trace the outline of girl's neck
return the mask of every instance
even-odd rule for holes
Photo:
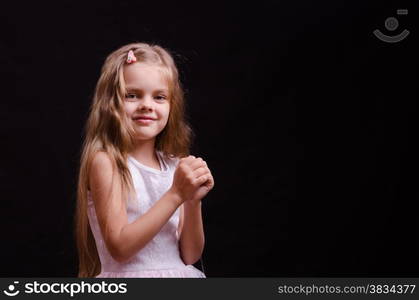
[[[156,154],[155,145],[155,141],[153,140],[151,141],[140,141],[135,144],[133,148],[130,152],[129,154],[142,164],[160,170],[160,164]]]

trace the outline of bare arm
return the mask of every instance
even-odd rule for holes
[[[143,215],[131,224],[127,224],[123,226],[120,232],[120,244],[119,246],[122,258],[126,258],[127,259],[144,247],[151,239],[158,234],[164,225],[168,222],[170,218],[179,206],[175,201],[176,195],[168,191]]]
[[[181,212],[181,218],[180,245],[180,249],[181,257],[185,264],[193,264],[198,261],[202,254],[204,247],[205,241],[202,218],[201,209],[201,202],[193,203],[188,201],[183,204],[183,209]]]
[[[205,161],[200,158],[197,158],[190,164],[189,169],[194,171],[192,173],[201,178],[203,178],[203,182],[194,192],[189,200],[183,203],[181,213],[181,218],[179,223],[180,247],[181,256],[185,264],[194,264],[202,255],[205,242],[201,210],[201,201],[214,186],[214,179]]]
[[[178,195],[170,190],[163,195],[161,199],[143,215],[131,224],[128,224],[125,201],[121,195],[121,184],[120,179],[116,171],[112,169],[111,161],[105,152],[99,152],[93,160],[90,176],[90,187],[99,223],[105,243],[110,253],[114,259],[120,262],[126,261],[133,255],[140,250],[156,235],[167,222],[182,202]]]

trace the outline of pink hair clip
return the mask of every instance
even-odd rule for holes
[[[129,64],[133,62],[136,62],[137,60],[137,58],[135,56],[133,51],[132,50],[128,50],[130,51],[128,52],[126,62]]]

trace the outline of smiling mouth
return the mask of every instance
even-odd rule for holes
[[[135,121],[142,120],[148,120],[152,121],[157,120],[151,117],[136,117],[132,119]]]
[[[155,119],[147,118],[135,118],[137,119],[133,119],[135,123],[142,125],[148,125],[155,121]]]

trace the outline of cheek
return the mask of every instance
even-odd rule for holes
[[[135,104],[127,102],[125,102],[124,105],[124,110],[127,115],[131,115],[135,110]]]
[[[168,105],[164,107],[163,106],[160,112],[161,114],[162,119],[167,123],[169,116],[170,110],[170,106]]]

